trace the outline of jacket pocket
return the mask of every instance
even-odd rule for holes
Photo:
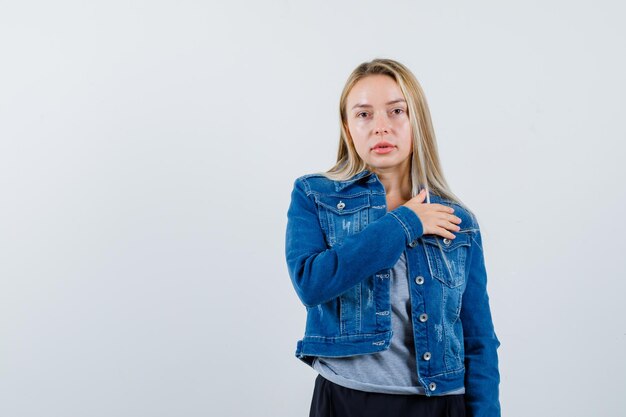
[[[449,239],[434,235],[425,235],[421,237],[425,250],[431,275],[442,283],[451,288],[455,288],[464,284],[466,272],[466,261],[470,245],[470,235],[461,231],[456,234],[456,239]]]
[[[343,241],[345,237],[359,232],[367,225],[369,209],[371,206],[369,193],[362,193],[353,195],[326,195],[320,194],[315,197],[319,212],[320,220],[328,245],[331,246],[340,245]]]

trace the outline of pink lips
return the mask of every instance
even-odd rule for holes
[[[374,147],[373,152],[380,154],[385,154],[390,152],[394,150],[396,148],[392,147],[378,147],[380,148],[375,148]]]
[[[395,146],[390,143],[385,141],[381,141],[376,144],[372,149],[373,152],[380,154],[385,154],[390,152],[395,149]]]

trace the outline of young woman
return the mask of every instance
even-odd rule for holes
[[[311,403],[310,417],[429,416],[500,416],[498,355],[499,341],[494,331],[486,286],[487,280],[480,229],[476,217],[452,192],[443,176],[428,106],[422,89],[415,77],[406,67],[394,60],[376,59],[358,66],[349,77],[340,98],[341,129],[337,162],[329,171],[303,175],[295,180],[289,208],[286,235],[286,261],[294,289],[307,310],[305,334],[297,343],[295,355],[318,372]]]

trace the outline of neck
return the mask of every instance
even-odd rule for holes
[[[374,171],[384,186],[387,196],[393,196],[402,198],[406,200],[410,199],[412,191],[410,173],[406,163],[404,166],[400,166],[385,168],[376,168]]]

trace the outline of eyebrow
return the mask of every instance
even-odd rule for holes
[[[395,99],[397,100],[393,100],[386,103],[386,105],[394,104],[397,103],[402,102],[406,103],[406,100],[402,99]],[[356,105],[351,108],[354,109],[359,107],[362,108],[371,108],[372,106],[368,104],[356,104]]]

